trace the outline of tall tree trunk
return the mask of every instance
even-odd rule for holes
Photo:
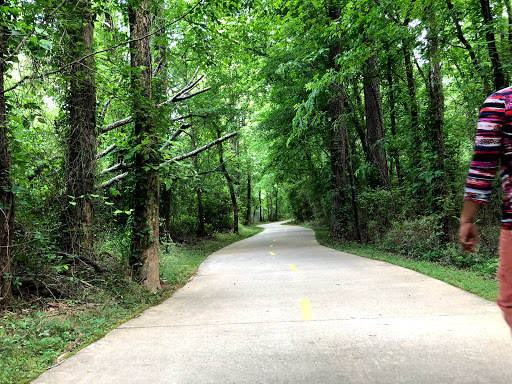
[[[96,129],[96,91],[94,67],[95,67],[94,56],[90,57],[72,65],[70,71],[70,89],[68,97],[69,115],[69,132],[66,138],[67,143],[66,162],[66,194],[73,197],[70,204],[66,205],[64,217],[66,226],[63,242],[63,247],[71,253],[78,254],[91,251],[93,247],[94,235],[93,231],[94,219],[93,203],[91,196],[94,192],[96,169],[97,134]],[[93,51],[95,15],[91,8],[91,2],[88,0],[83,3],[83,8],[81,14],[83,18],[78,28],[69,29],[69,33],[72,37],[72,45],[73,59],[76,60]]]
[[[133,5],[128,9],[130,28],[130,49],[132,73],[131,74],[132,99],[134,122],[134,146],[138,148],[135,158],[135,163],[133,172],[134,184],[133,198],[134,202],[133,227],[130,264],[133,269],[134,277],[153,291],[160,289],[159,270],[159,197],[160,185],[158,171],[153,168],[159,164],[156,154],[157,150],[157,140],[155,133],[151,104],[152,93],[151,89],[152,65],[151,48],[149,35],[151,28],[151,22],[150,1],[142,0],[137,6]]]
[[[435,176],[432,183],[433,207],[433,211],[439,215],[442,236],[441,237],[443,241],[448,242],[448,237],[447,218],[444,212],[444,203],[446,195],[446,184],[444,174],[444,161],[445,157],[444,134],[444,100],[439,51],[439,24],[436,19],[436,12],[432,4],[425,11],[428,18],[429,26],[426,38],[427,40],[427,48],[429,59],[429,83],[430,107],[430,120],[427,140],[429,142],[434,159],[435,158],[433,171]]]
[[[382,110],[382,106],[380,88],[380,81],[378,67],[378,59],[375,53],[365,62],[364,75],[364,86],[365,108],[368,146],[371,165],[377,170],[378,174],[376,180],[373,180],[373,184],[386,190],[390,190],[388,171],[387,159],[383,141],[385,137]]]
[[[277,185],[276,187],[275,204],[275,220],[277,221],[279,220],[278,215],[278,190],[279,192]]]
[[[341,81],[337,76],[331,85],[331,98],[329,104],[329,115],[332,121],[330,143],[331,186],[331,201],[332,207],[331,214],[330,237],[334,239],[341,238],[346,223],[346,219],[343,215],[344,202],[347,200],[346,192],[346,149],[347,131],[345,115],[345,101],[343,84],[339,83]],[[336,39],[332,43],[329,54],[330,67],[334,69],[337,75],[341,69],[336,62],[337,57],[342,54],[342,43],[340,39]],[[341,14],[341,8],[329,1],[329,17],[333,21],[339,18]],[[361,143],[364,139],[360,133]]]
[[[259,191],[259,221],[261,222],[265,221],[263,220],[262,211],[262,205],[261,188]]]
[[[509,54],[511,54],[512,56],[512,10],[511,1],[509,0],[504,0],[504,1],[508,16],[508,40]]]
[[[490,92],[489,86],[485,76],[481,75],[481,67],[478,62],[476,55],[473,48],[464,36],[459,20],[455,11],[454,6],[451,0],[446,0],[447,6],[450,12],[451,17],[456,29],[456,34],[459,40],[467,50],[474,68],[475,74],[482,78],[485,93],[487,96]]]
[[[246,214],[245,225],[249,225],[251,224],[252,204],[252,187],[251,172],[251,168],[250,164],[248,164],[247,173],[247,210]]]
[[[387,63],[388,64],[387,79],[389,90],[390,116],[390,125],[392,137],[395,142],[397,138],[396,129],[396,106],[394,85],[392,73],[392,67],[391,58],[388,58]],[[395,166],[397,177],[398,184],[401,185],[403,181],[401,168],[400,163],[399,151],[395,146],[391,152]],[[396,143],[393,144],[396,146]]]
[[[172,196],[171,189],[167,189],[165,186],[162,189],[160,198],[161,204],[161,210],[159,214],[162,221],[162,227],[163,235],[167,237],[167,236],[171,237],[171,226],[170,222],[171,212],[171,200]]]
[[[159,104],[165,101],[167,96],[166,94],[167,88],[166,84],[168,63],[167,58],[167,51],[168,39],[166,38],[165,23],[162,17],[158,17],[158,13],[161,9],[157,9],[153,16],[156,21],[156,28],[160,31],[156,34],[155,55],[155,61],[159,69],[152,80],[154,92],[152,98],[155,104]],[[160,190],[159,202],[160,206],[159,214],[162,225],[159,229],[159,237],[168,243],[172,241],[171,226],[171,202],[173,197],[172,188],[162,184]],[[156,111],[156,118],[157,124],[164,122],[166,123],[167,116],[163,109]],[[171,177],[170,173],[167,177]]]
[[[272,189],[269,194],[270,200],[270,213],[269,215],[270,221],[275,221],[274,213],[273,200],[273,194]]]
[[[352,123],[356,129],[366,159],[369,160],[369,154],[368,145],[365,132],[364,131],[364,118],[359,111],[365,110],[357,88],[358,86],[355,81],[352,85],[353,94],[346,99],[347,103],[346,107]],[[355,103],[351,100],[355,98]]]
[[[493,31],[491,7],[490,6],[489,0],[480,0],[481,10],[484,23],[486,30],[486,37],[487,45],[493,71],[494,78],[494,82],[495,90],[499,90],[506,87],[505,79],[501,62],[497,49],[496,45],[495,36]]]
[[[267,205],[266,203],[267,211],[267,219],[270,223],[272,220],[272,216],[270,214],[270,209],[269,198],[269,194],[267,194]]]
[[[347,156],[346,158],[348,171],[349,175],[351,196],[351,202],[354,219],[355,225],[356,237],[358,242],[362,243],[362,233],[359,216],[359,211],[357,203],[356,188],[357,188],[355,175],[353,167],[351,151],[350,144],[350,140],[347,139],[345,143],[346,143],[346,152]]]
[[[198,219],[199,225],[197,233],[199,237],[205,237],[206,235],[205,227],[204,208],[202,197],[202,190],[201,185],[199,180],[194,180],[194,188],[196,192],[197,201],[198,207],[197,205],[198,213]],[[196,146],[195,135],[195,130],[191,126],[190,131],[191,142],[194,150],[198,148]],[[196,174],[199,174],[199,169],[198,156],[193,156],[193,164]]]
[[[419,109],[416,94],[416,86],[414,78],[414,71],[411,59],[411,50],[406,39],[402,39],[402,50],[404,57],[405,68],[406,74],[409,99],[407,103],[410,109],[411,125],[409,130],[413,144],[411,147],[410,154],[412,166],[411,168],[419,168],[421,156],[420,147],[420,133],[421,129],[419,123]]]
[[[219,143],[219,159],[221,166],[221,170],[227,182],[230,194],[232,206],[233,214],[233,230],[235,234],[239,234],[239,208],[236,197],[233,181],[227,170],[224,162],[223,153],[223,145]],[[222,137],[221,136],[220,130],[217,130],[218,138]]]
[[[7,33],[3,23],[0,23],[0,203],[2,206],[0,208],[0,307],[4,307],[9,303],[11,296],[11,249],[14,230],[13,228],[15,207],[14,196],[12,192],[12,186],[10,178],[11,162],[8,145],[8,141],[6,121],[6,101],[4,92],[5,86],[4,80],[7,67],[4,58],[7,55],[6,42]],[[0,0],[0,7],[4,6],[4,1]]]
[[[438,32],[436,27],[432,27],[427,35],[427,44],[430,62],[429,69],[429,92],[430,98],[431,126],[429,138],[428,139],[432,140],[431,146],[435,151],[436,156],[435,167],[436,171],[444,172],[445,147],[444,144],[444,98],[439,53],[439,39]],[[436,25],[435,21],[432,22]]]
[[[332,209],[331,214],[330,237],[334,239],[340,239],[344,228],[345,219],[342,214],[345,200],[346,202],[346,171],[345,167],[346,161],[346,150],[347,130],[345,118],[345,105],[343,91],[343,85],[334,83],[331,87],[331,97],[329,109],[329,114],[334,122],[331,131],[330,160],[332,174],[331,179],[332,196],[331,199]]]
[[[205,223],[205,219],[204,206],[202,196],[202,189],[199,184],[197,187],[196,185],[196,194],[198,202],[198,213],[199,221],[198,236],[200,237],[204,237],[206,236]]]

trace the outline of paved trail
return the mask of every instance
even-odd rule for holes
[[[290,226],[271,224],[259,235],[227,247],[209,257],[193,280],[164,303],[148,310],[41,376],[34,383],[121,383],[312,383],[408,383],[423,384],[512,383],[512,342],[510,334],[495,304],[410,270],[336,251],[318,245],[311,230]]]

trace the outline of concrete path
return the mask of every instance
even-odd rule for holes
[[[431,278],[403,268],[332,250],[318,245],[311,230],[297,227],[271,224],[259,235],[227,247],[207,258],[192,281],[161,305],[151,308],[38,378],[34,383],[121,383],[309,383],[408,383],[423,384],[512,383],[512,343],[510,334],[495,304]]]

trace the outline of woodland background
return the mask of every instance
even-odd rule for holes
[[[333,241],[369,243],[390,251],[433,262],[492,273],[495,269],[500,212],[500,193],[480,213],[482,240],[479,254],[462,254],[456,241],[464,184],[472,153],[477,114],[487,95],[510,84],[512,48],[512,14],[510,0],[414,0],[212,1],[118,0],[16,1],[0,0],[0,301],[5,308],[21,300],[39,298],[84,300],[95,289],[111,289],[130,280],[154,291],[160,289],[159,255],[170,247],[228,231],[238,232],[239,225],[290,218],[327,227]]]

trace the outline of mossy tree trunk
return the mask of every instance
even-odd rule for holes
[[[132,71],[131,76],[132,102],[134,121],[134,145],[136,149],[135,162],[132,174],[134,186],[133,197],[133,231],[132,235],[130,264],[132,268],[134,278],[141,282],[153,291],[160,289],[159,268],[159,199],[160,183],[158,170],[157,141],[152,114],[151,95],[152,61],[150,40],[151,20],[150,1],[143,0],[129,7],[130,38],[131,36],[130,50]]]
[[[14,217],[15,205],[10,176],[11,168],[11,160],[9,151],[6,120],[6,101],[4,92],[5,88],[4,78],[7,68],[4,59],[6,56],[6,31],[4,26],[0,23],[0,206],[0,307],[6,306],[9,302],[11,297],[11,249],[14,230],[13,226],[14,222]],[[0,0],[0,7],[4,6],[4,1]]]
[[[381,97],[380,86],[380,79],[378,65],[378,54],[374,54],[366,60],[363,73],[364,79],[364,91],[367,137],[370,163],[377,172],[371,179],[371,182],[374,187],[380,187],[389,191],[390,187],[386,151],[385,152],[384,141],[385,137]]]
[[[219,159],[221,167],[221,170],[227,182],[230,194],[232,206],[233,214],[233,230],[235,234],[239,234],[239,208],[238,203],[236,197],[233,180],[229,174],[225,165],[223,154],[224,152],[222,144],[219,144]],[[220,131],[218,129],[217,133],[219,139],[221,136]]]
[[[248,161],[247,172],[247,208],[245,221],[245,225],[249,225],[251,224],[252,204],[252,188],[251,171],[251,167],[249,162]]]
[[[96,128],[96,91],[94,67],[94,56],[91,56],[72,65],[70,71],[68,102],[69,110],[69,128],[66,139],[67,148],[66,157],[66,195],[72,197],[64,209],[64,219],[66,227],[62,241],[64,248],[71,253],[76,254],[92,251],[94,239],[93,226],[94,216],[92,196],[94,191],[96,168],[97,135]],[[94,22],[95,16],[91,8],[91,2],[86,0],[83,4],[79,25],[70,27],[68,31],[71,37],[72,60],[76,60],[93,51],[94,35]]]

